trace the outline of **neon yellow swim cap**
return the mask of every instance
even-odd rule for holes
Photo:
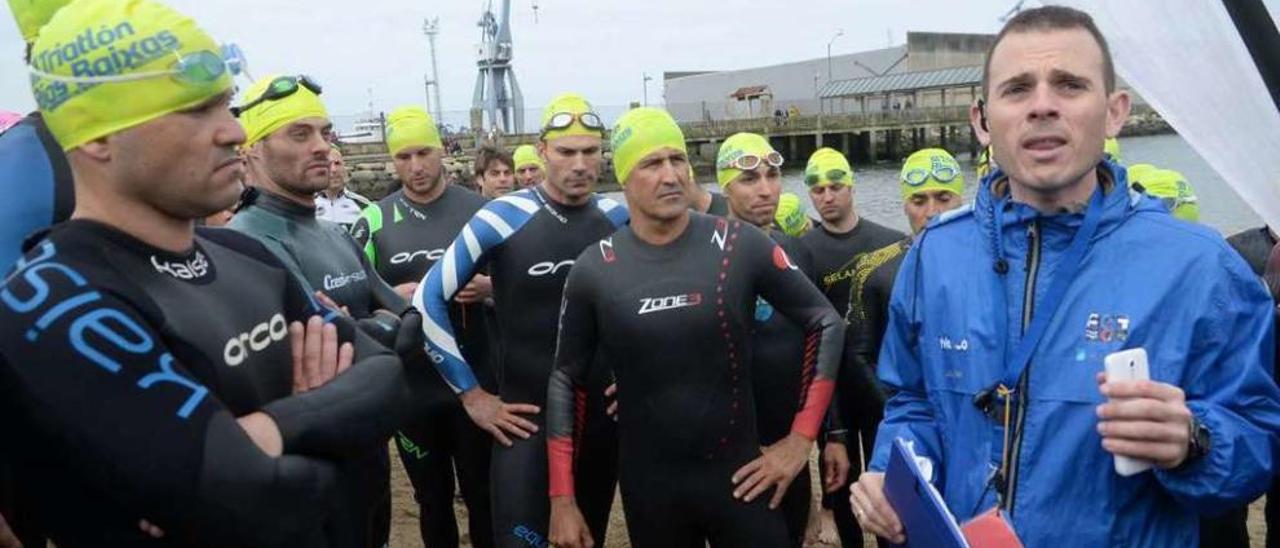
[[[298,85],[297,90],[291,94],[280,99],[264,101],[241,112],[239,119],[247,135],[244,147],[248,148],[288,124],[307,118],[328,118],[327,110],[318,95],[303,85]],[[262,97],[272,83],[283,75],[275,74],[260,79],[245,91],[242,96],[242,104],[247,104]]]
[[[991,145],[983,148],[975,160],[975,170],[979,180],[986,178],[989,173],[993,170],[993,150]]]
[[[517,171],[526,166],[533,165],[545,171],[545,165],[534,146],[526,144],[516,148],[513,154],[514,168]]]
[[[1158,169],[1148,164],[1142,164],[1136,173],[1131,166],[1129,172],[1130,184],[1139,183],[1147,194],[1160,200],[1170,211],[1175,217],[1191,222],[1199,222],[1199,209],[1198,198],[1195,194],[1194,190],[1181,173],[1173,170]]]
[[[962,197],[964,188],[964,177],[960,166],[951,154],[945,150],[936,148],[918,150],[906,159],[900,174],[900,181],[902,196],[904,200],[919,192],[939,190],[951,192]]]
[[[782,156],[773,148],[765,137],[752,133],[737,133],[726,139],[718,151],[716,166],[718,183],[722,188],[726,187],[743,171],[737,167],[744,158],[753,157],[762,162],[770,162],[769,157],[777,160],[777,167],[781,166]]]
[[[1110,155],[1111,159],[1116,163],[1123,163],[1120,150],[1120,146],[1116,138],[1107,138],[1104,142],[1104,153]]]
[[[26,42],[34,42],[39,32],[40,28],[46,24],[60,8],[70,3],[71,0],[7,0],[21,34]]]
[[[810,157],[805,170],[805,183],[807,187],[826,186],[836,184],[851,186],[855,184],[854,172],[845,156],[841,153],[833,149],[824,147],[817,150]]]
[[[641,160],[653,153],[667,147],[687,154],[686,146],[683,134],[675,120],[664,110],[651,107],[641,107],[629,111],[620,118],[613,129],[611,144],[615,174],[620,185],[625,185],[632,171]]]
[[[64,150],[72,150],[89,141],[132,128],[174,112],[199,105],[231,89],[231,77],[219,46],[190,19],[164,5],[147,0],[77,0],[55,14],[40,32],[31,50],[31,87],[50,130]]]
[[[775,213],[775,220],[784,233],[794,237],[800,237],[812,227],[811,222],[802,207],[800,197],[793,193],[785,192],[780,195],[778,206]]]
[[[565,93],[554,97],[544,110],[541,121],[541,128],[543,128],[543,141],[550,141],[565,136],[583,135],[594,136],[603,138],[603,129],[593,129],[583,125],[581,117],[585,115],[594,116],[598,121],[598,116],[589,102],[583,96],[573,93]],[[568,114],[574,117],[572,123],[566,127],[558,129],[547,129],[548,125],[557,114]]]
[[[387,117],[386,124],[386,141],[391,155],[395,156],[407,148],[433,148],[442,149],[443,145],[437,125],[429,113],[423,108],[416,106],[401,106],[392,111]]]

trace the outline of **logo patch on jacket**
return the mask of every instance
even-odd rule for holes
[[[1103,314],[1094,312],[1090,314],[1086,322],[1084,334],[1086,341],[1105,343],[1114,341],[1119,342],[1125,342],[1128,337],[1130,326],[1130,320],[1128,316],[1123,314]]]

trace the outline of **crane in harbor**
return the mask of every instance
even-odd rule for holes
[[[511,35],[510,14],[511,0],[502,0],[501,11],[495,15],[493,0],[488,0],[483,14],[477,25],[481,30],[481,42],[479,46],[478,74],[476,81],[471,114],[472,127],[481,129],[488,128],[498,129],[507,134],[523,133],[523,98],[512,67],[514,47]]]

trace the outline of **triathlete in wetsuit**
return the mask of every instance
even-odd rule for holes
[[[821,221],[801,238],[814,255],[820,288],[842,317],[847,313],[852,268],[860,255],[905,238],[902,233],[882,226],[858,215],[855,208],[854,197],[855,174],[846,157],[834,149],[822,148],[812,154],[806,165],[805,180],[812,203]],[[842,368],[837,385],[836,398],[833,414],[842,431],[829,436],[841,444],[830,449],[831,463],[822,467],[824,482],[834,484],[823,501],[824,507],[830,508],[837,531],[844,544],[855,545],[861,542],[862,532],[853,515],[846,492],[857,473],[849,474],[848,469],[860,470],[869,457],[880,414],[881,401],[871,402],[874,413],[848,414],[839,410],[867,404],[863,395],[870,378],[865,375]]]
[[[804,276],[812,282],[814,258],[800,240],[773,226],[780,197],[782,156],[773,149],[763,137],[751,134],[738,134],[726,140],[719,153],[717,176],[728,205],[729,217],[762,229],[779,245]],[[752,334],[754,355],[751,361],[757,425],[761,444],[768,446],[787,436],[800,402],[802,372],[796,366],[806,353],[804,328],[776,311],[770,303],[761,298],[756,303]],[[806,468],[791,484],[781,506],[787,529],[789,545],[798,547],[803,544],[811,501],[811,475]]]
[[[421,107],[400,107],[388,116],[387,141],[399,179],[405,186],[364,210],[352,231],[367,258],[384,280],[409,296],[430,267],[443,257],[446,249],[469,220],[485,203],[479,195],[443,181],[441,160],[443,148],[434,120]],[[399,429],[396,440],[400,458],[410,479],[419,508],[419,528],[424,545],[436,547],[457,546],[460,539],[454,514],[455,474],[467,507],[472,545],[482,548],[493,545],[489,490],[490,436],[473,423],[438,374],[434,379],[437,390],[415,408],[414,416]],[[449,305],[449,320],[463,356],[474,368],[483,388],[491,392],[497,389],[490,364],[488,335],[483,301],[476,297],[465,304],[456,299]]]
[[[538,546],[546,542],[548,516],[546,447],[540,410],[544,403],[555,349],[555,331],[565,278],[581,251],[627,222],[626,209],[613,200],[599,197],[592,192],[599,174],[603,126],[589,104],[579,96],[570,94],[559,96],[545,109],[540,149],[547,163],[548,178],[542,185],[516,192],[487,203],[468,223],[419,287],[413,304],[422,312],[429,353],[446,382],[458,393],[473,420],[503,443],[494,445],[490,473],[495,542],[500,546]],[[501,343],[497,361],[501,400],[485,391],[458,348],[448,315],[448,303],[484,264],[490,268]],[[583,443],[597,457],[579,463],[577,474],[589,523],[598,538],[604,538],[616,484],[616,445],[614,422],[606,416],[603,392],[611,380],[606,371],[590,380]],[[513,413],[537,413],[526,420]],[[508,432],[519,437],[507,442]]]
[[[350,235],[337,224],[315,218],[315,195],[328,187],[331,166],[329,138],[332,126],[318,94],[320,88],[303,76],[267,76],[246,89],[244,103],[236,109],[247,136],[243,151],[248,161],[249,179],[256,187],[242,198],[241,207],[228,226],[259,239],[299,276],[310,289],[319,291],[358,322],[371,335],[387,347],[393,346],[401,314],[409,304],[380,278]],[[390,533],[390,461],[386,446],[372,450],[346,488],[352,505],[348,512],[353,521],[366,523],[368,531],[359,536],[370,539],[369,546],[385,545]]]
[[[680,129],[664,111],[642,107],[625,114],[614,131],[615,170],[636,216],[632,225],[586,249],[578,259],[566,285],[555,370],[549,387],[548,418],[554,516],[552,541],[561,547],[590,544],[574,505],[573,465],[597,457],[576,443],[587,382],[605,364],[613,366],[618,382],[622,496],[632,542],[636,547],[673,546],[784,546],[789,538],[781,515],[768,508],[783,497],[777,492],[771,501],[756,497],[776,485],[781,492],[804,466],[831,396],[843,329],[833,309],[778,245],[748,223],[688,212],[687,157]],[[800,378],[789,436],[762,451],[753,393],[755,308],[759,295],[801,326],[805,350],[791,363]]]
[[[59,546],[333,546],[358,546],[345,540],[333,499],[353,457],[385,444],[406,396],[406,377],[394,356],[344,321],[326,315],[272,254],[256,241],[230,231],[193,231],[193,220],[229,207],[238,197],[242,167],[235,151],[245,134],[228,112],[234,66],[202,59],[197,72],[170,79],[171,56],[162,56],[124,69],[125,80],[73,75],[70,65],[40,64],[32,67],[32,86],[50,130],[67,153],[79,195],[76,217],[33,246],[0,290],[0,419],[16,443],[5,447],[19,464],[41,524]],[[32,59],[49,56],[87,28],[130,29],[114,43],[125,50],[158,35],[172,38],[172,59],[218,51],[215,41],[178,13],[150,1],[81,0],[60,11],[41,32]],[[119,108],[119,97],[130,97],[128,108]],[[56,93],[75,85],[76,94]]]

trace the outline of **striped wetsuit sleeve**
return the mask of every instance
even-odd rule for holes
[[[604,215],[608,218],[615,228],[619,228],[629,223],[629,212],[625,206],[613,199],[604,197],[598,197],[596,201],[596,205]]]
[[[383,220],[381,206],[376,203],[363,208],[360,216],[351,228],[351,234],[371,264],[377,265],[377,256],[374,236],[382,227]]]
[[[755,286],[759,294],[791,321],[802,327],[805,339],[802,367],[800,405],[791,429],[811,440],[816,439],[821,429],[833,393],[844,341],[844,323],[830,303],[803,272],[797,268],[782,247],[756,231],[744,231],[744,240],[751,241],[749,260],[754,261]]]
[[[474,373],[461,354],[449,319],[448,303],[473,277],[488,253],[522,228],[539,210],[540,206],[532,192],[523,191],[489,202],[470,219],[439,261],[434,264],[414,293],[412,304],[422,316],[422,326],[426,341],[426,352],[439,373],[456,393],[462,393],[478,385]]]

